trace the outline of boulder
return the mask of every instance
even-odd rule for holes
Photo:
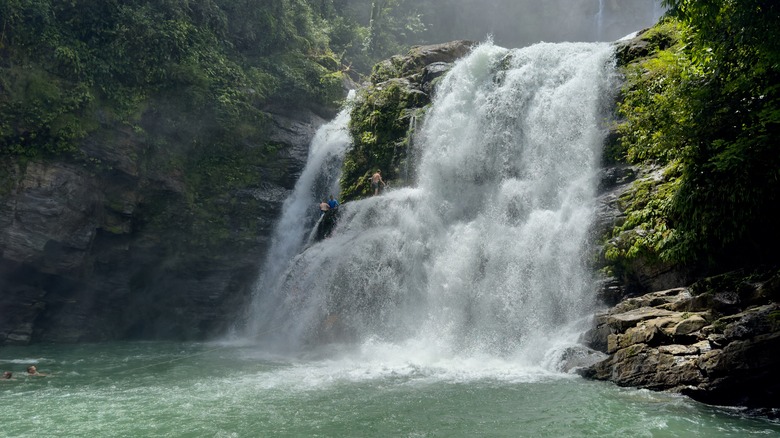
[[[428,74],[440,75],[445,72],[454,61],[465,56],[477,44],[473,41],[458,40],[440,44],[417,46],[412,47],[405,56],[394,56],[377,64],[373,69],[370,81],[375,84],[393,78],[401,78],[413,76],[426,75],[423,71],[427,66],[432,66],[430,70],[435,73],[428,72]]]
[[[715,297],[739,297],[743,295],[699,287],[669,289],[627,299],[607,311],[596,316],[593,328],[581,339],[590,347],[608,353],[607,359],[579,371],[584,377],[612,381],[619,385],[678,392],[707,403],[743,406],[766,409],[780,408],[780,382],[774,374],[780,365],[780,305],[773,303],[761,305],[751,304],[744,308],[746,300],[741,298],[729,301],[729,306],[709,308]],[[718,309],[732,311],[734,306],[740,307],[740,312],[726,315],[719,313]],[[772,287],[760,282],[751,290]]]

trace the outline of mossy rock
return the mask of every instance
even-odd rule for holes
[[[372,195],[370,176],[381,169],[384,181],[392,181],[395,187],[409,184],[411,177],[406,170],[412,167],[408,165],[408,155],[411,121],[420,115],[431,102],[431,96],[436,84],[457,59],[466,55],[476,43],[468,41],[455,41],[447,43],[425,46],[415,46],[404,56],[394,56],[375,65],[371,77],[372,84],[361,91],[351,113],[350,132],[354,144],[346,154],[340,183],[342,200],[348,201]]]
[[[616,58],[619,66],[624,66],[650,56],[660,51],[665,50],[680,42],[682,37],[681,30],[679,23],[667,20],[653,27],[644,30],[638,33],[637,36],[629,40],[621,41],[616,44]]]
[[[410,127],[410,109],[420,108],[429,103],[428,96],[412,85],[409,81],[402,79],[392,79],[379,84],[369,87],[362,92],[352,110],[350,126],[350,132],[353,139],[353,146],[346,154],[341,181],[341,197],[346,201],[368,196],[372,193],[370,185],[370,177],[377,170],[382,170],[384,180],[397,180],[401,175],[400,169],[407,158],[408,134]]]

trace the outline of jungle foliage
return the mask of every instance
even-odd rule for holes
[[[645,35],[646,39],[661,38],[668,42],[650,56],[636,61],[625,68],[626,78],[619,110],[624,122],[618,127],[626,161],[659,166],[654,176],[639,183],[623,201],[629,215],[608,247],[607,256],[615,262],[642,257],[664,262],[681,263],[707,270],[718,270],[741,265],[777,262],[780,232],[775,224],[780,193],[780,53],[780,5],[772,0],[665,0],[670,10],[667,18]]]
[[[1,31],[0,38],[0,144],[3,153],[29,156],[76,151],[78,141],[102,124],[121,123],[138,127],[141,115],[160,101],[177,102],[179,116],[206,127],[196,135],[201,142],[216,143],[234,140],[233,132],[258,135],[251,126],[262,127],[262,105],[273,100],[301,100],[333,105],[341,97],[340,82],[331,74],[339,69],[337,63],[326,64],[321,59],[331,57],[327,44],[327,37],[316,24],[316,16],[304,0],[266,1],[261,9],[251,0],[105,1],[4,0],[0,3]]]
[[[155,184],[141,184],[155,193],[146,193],[137,219],[150,227],[179,230],[187,241],[199,246],[221,244],[229,235],[251,243],[258,214],[236,214],[242,204],[258,202],[240,191],[257,185],[261,179],[284,185],[289,172],[285,149],[269,138],[270,111],[310,109],[326,117],[334,113],[344,97],[343,78],[359,79],[375,62],[405,48],[422,29],[417,4],[407,0],[0,0],[0,156],[7,163],[23,163],[29,159],[79,162],[93,172],[111,174],[113,148],[132,145],[129,158],[137,167],[138,179],[175,179],[182,196],[154,192]],[[261,205],[243,210],[257,211]]]

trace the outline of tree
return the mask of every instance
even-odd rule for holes
[[[664,203],[664,224],[669,226],[672,237],[655,242],[654,250],[665,260],[692,263],[713,269],[779,260],[780,232],[774,223],[779,212],[780,190],[780,37],[780,5],[772,0],[665,0],[671,16],[682,22],[684,43],[677,53],[654,58],[657,65],[673,65],[646,88],[634,87],[623,113],[632,112],[631,105],[642,105],[634,109],[638,115],[627,128],[625,138],[636,159],[663,159],[675,163],[679,178],[676,182],[670,203]]]

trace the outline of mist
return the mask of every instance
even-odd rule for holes
[[[630,33],[651,26],[665,12],[659,0],[446,0],[435,1],[435,13],[424,14],[428,30],[427,39],[432,43],[457,39],[484,40],[489,34],[497,44],[507,47],[522,47],[542,41],[549,42],[578,41],[614,41]]]

